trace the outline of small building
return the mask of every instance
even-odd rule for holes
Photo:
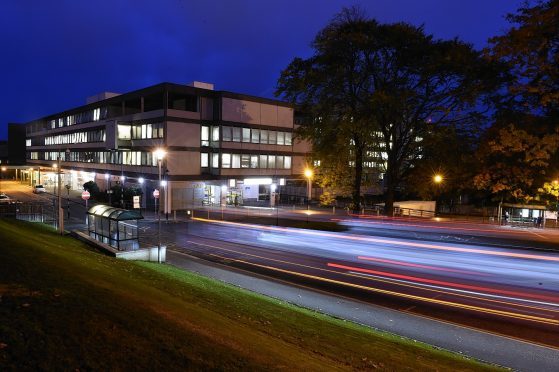
[[[499,206],[499,221],[502,223],[509,223],[513,225],[531,227],[536,227],[537,225],[538,218],[540,218],[540,227],[545,226],[545,217],[546,206],[540,205],[532,205],[508,203],[501,203]],[[508,212],[508,217],[506,221],[504,217]]]
[[[99,241],[121,250],[135,250],[139,248],[138,220],[144,218],[138,211],[116,208],[106,205],[96,205],[88,210],[87,214],[88,224],[88,235]]]

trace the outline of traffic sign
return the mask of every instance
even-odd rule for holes
[[[86,190],[84,190],[81,195],[81,196],[83,200],[87,200],[90,199],[90,193]]]
[[[133,196],[133,208],[135,209],[139,209],[140,207],[140,196]]]
[[[160,194],[158,189],[156,189],[153,191],[153,195],[155,199],[158,199],[159,198],[159,194]]]

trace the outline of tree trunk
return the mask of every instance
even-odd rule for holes
[[[355,140],[355,170],[354,181],[352,189],[352,193],[353,213],[358,214],[361,210],[361,197],[360,192],[362,176],[363,168],[363,146]]]
[[[393,215],[394,210],[393,206],[394,202],[394,183],[392,177],[389,173],[388,170],[385,175],[385,182],[386,180],[385,187],[386,187],[385,194],[385,212],[386,216],[392,217]]]

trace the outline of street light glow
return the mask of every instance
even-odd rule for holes
[[[166,151],[160,148],[157,148],[153,153],[155,156],[157,160],[161,160],[165,157],[166,153]]]
[[[439,174],[435,174],[437,175],[434,175],[433,180],[435,183],[441,183],[443,181],[443,177]]]
[[[139,183],[142,184],[144,183],[144,178],[142,177],[141,176],[138,180]]]
[[[304,174],[306,178],[312,178],[313,174],[313,171],[310,169],[308,168],[304,170]]]

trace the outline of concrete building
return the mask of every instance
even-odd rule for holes
[[[142,187],[144,196],[143,206],[150,205],[153,190],[157,188],[159,173],[158,161],[152,152],[160,147],[166,151],[161,171],[165,186],[162,198],[162,209],[167,212],[204,204],[222,205],[228,203],[269,205],[276,197],[272,194],[277,188],[302,179],[310,144],[295,139],[293,133],[296,127],[294,109],[292,105],[280,101],[215,90],[212,84],[196,82],[189,85],[164,83],[123,94],[106,92],[87,99],[86,105],[53,114],[25,124],[27,165],[33,168],[30,175],[31,183],[51,184],[56,182],[55,163],[60,159],[64,185],[70,185],[71,189],[81,189],[84,182],[94,180],[102,191],[118,183],[128,186]]]

